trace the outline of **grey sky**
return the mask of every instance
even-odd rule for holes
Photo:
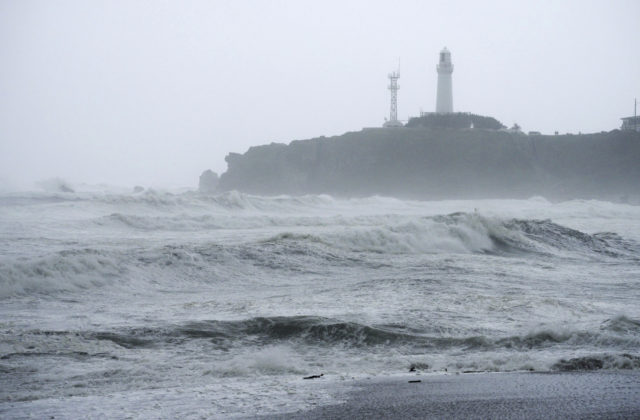
[[[640,39],[640,2],[633,0],[603,1],[369,1],[0,1],[0,186],[28,187],[41,178],[60,177],[75,182],[154,186],[196,186],[199,173],[208,167],[220,173],[227,169],[223,157],[229,152],[243,152],[252,145],[339,134],[381,124],[388,113],[387,73],[395,69],[401,56],[399,115],[402,119],[435,109],[437,52],[446,45],[452,52],[454,109],[493,116],[509,125],[517,122],[527,131],[593,132],[618,128],[621,117],[633,114],[633,96],[640,96],[640,57],[637,46]]]

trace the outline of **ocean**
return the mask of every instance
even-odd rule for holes
[[[97,189],[77,192],[0,193],[0,418],[77,418],[228,418],[291,412],[339,402],[339,385],[364,378],[390,377],[411,371],[425,376],[475,372],[621,370],[640,369],[640,206],[582,199],[553,203],[539,196],[524,200],[412,201],[381,197],[341,199],[321,195],[262,197],[232,192],[211,196],[188,192],[173,193],[147,190],[139,193]]]

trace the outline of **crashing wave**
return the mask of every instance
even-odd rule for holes
[[[114,255],[103,251],[92,249],[82,249],[78,250],[68,250],[47,256],[25,261],[1,262],[0,267],[0,297],[29,293],[46,293],[60,291],[74,291],[97,287],[110,283],[122,276],[125,270]]]
[[[235,218],[234,228],[244,229],[267,225],[281,230],[276,235],[234,244],[205,243],[197,245],[172,245],[143,249],[122,249],[118,251],[102,249],[72,249],[30,259],[12,260],[8,258],[0,265],[0,296],[32,292],[69,291],[105,285],[133,271],[159,270],[174,276],[203,279],[222,267],[240,272],[252,267],[289,272],[311,272],[328,264],[335,266],[370,266],[385,255],[456,254],[489,254],[503,257],[541,255],[553,258],[626,259],[634,262],[640,260],[640,244],[611,233],[588,234],[545,220],[505,220],[473,213],[456,213],[445,216],[420,217],[372,216],[355,220],[347,218],[332,220],[340,224],[321,227],[310,232],[307,225],[317,223],[317,219],[294,219],[302,226],[294,231],[280,227],[283,219],[261,216],[247,219]],[[152,216],[129,216],[116,213],[99,220],[109,225],[116,223],[127,229],[155,231],[169,219]],[[228,229],[229,219],[208,215],[171,219],[174,228],[193,230]]]
[[[552,366],[552,370],[567,371],[588,371],[605,369],[606,370],[635,369],[640,369],[640,357],[626,353],[619,354],[604,354],[587,356],[568,359],[562,359]]]
[[[591,235],[559,225],[548,220],[504,220],[471,213],[456,213],[446,216],[427,217],[394,223],[378,224],[372,223],[367,226],[347,226],[339,232],[308,234],[285,232],[265,240],[265,242],[276,242],[291,241],[319,243],[349,251],[396,254],[409,253],[493,253],[498,254],[531,253],[556,255],[558,250],[580,255],[639,258],[640,246],[633,241],[624,239],[615,233],[599,233]]]
[[[455,349],[481,351],[497,350],[526,351],[534,349],[548,349],[569,344],[573,345],[598,347],[637,348],[640,344],[640,333],[618,333],[610,331],[592,331],[580,330],[559,332],[551,330],[546,330],[519,335],[505,337],[482,335],[433,335],[401,324],[369,325],[361,323],[317,316],[300,316],[259,317],[240,320],[205,320],[167,327],[152,329],[148,328],[92,333],[89,338],[100,340],[107,340],[126,348],[155,346],[167,342],[207,339],[211,343],[224,349],[236,344],[251,344],[270,345],[286,342],[298,342],[310,345],[362,347],[389,346],[405,345],[423,351],[441,351]]]
[[[266,352],[252,363],[242,356],[230,367],[212,367],[208,374],[223,375],[249,375],[258,370],[260,374],[299,373],[303,360],[293,363],[283,360],[274,364],[268,361],[275,354],[287,353],[296,358],[311,350],[315,355],[320,348],[325,355],[333,354],[350,355],[352,362],[357,363],[361,354],[382,358],[380,368],[393,370],[406,365],[422,371],[493,371],[533,370],[577,371],[607,369],[640,369],[640,357],[633,351],[640,347],[640,331],[621,331],[609,321],[604,322],[601,329],[566,331],[542,330],[526,334],[503,337],[493,334],[475,335],[459,331],[455,334],[431,334],[411,326],[400,324],[371,324],[318,316],[299,315],[260,317],[232,320],[203,320],[133,327],[118,327],[108,330],[77,330],[73,331],[37,330],[26,331],[0,350],[0,360],[10,360],[51,357],[84,360],[91,358],[115,359],[131,350],[142,349],[161,351],[178,347],[200,352],[226,354]],[[620,317],[614,323],[639,324],[638,320]],[[327,359],[322,358],[323,364],[332,365]],[[576,355],[575,348],[583,349]]]

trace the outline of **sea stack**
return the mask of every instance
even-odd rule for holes
[[[209,169],[204,171],[201,175],[199,179],[199,192],[205,194],[211,194],[215,193],[218,185],[219,179],[218,174]]]

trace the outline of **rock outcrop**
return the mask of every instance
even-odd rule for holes
[[[204,194],[208,194],[215,193],[217,189],[219,181],[218,175],[214,172],[210,170],[206,170],[200,175],[199,182],[199,192]]]
[[[417,122],[412,127],[369,129],[329,138],[324,137],[284,144],[275,143],[250,148],[245,154],[230,153],[226,158],[228,169],[220,178],[218,191],[234,190],[263,195],[286,194],[329,194],[340,196],[386,195],[407,198],[433,199],[454,198],[518,198],[541,195],[551,199],[590,198],[640,200],[640,133],[615,130],[607,133],[576,135],[540,135],[530,136],[502,130],[476,129],[427,128]]]

